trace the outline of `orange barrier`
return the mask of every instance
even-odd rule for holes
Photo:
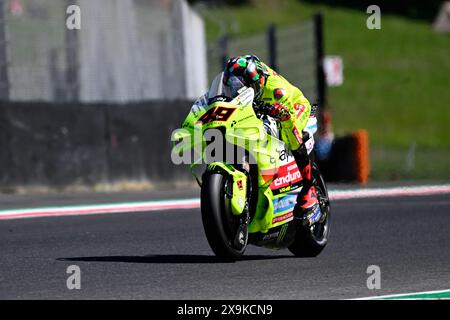
[[[354,160],[356,172],[356,178],[358,182],[363,184],[367,183],[369,177],[370,171],[369,148],[369,139],[367,130],[361,129],[353,133],[352,135],[355,141]]]

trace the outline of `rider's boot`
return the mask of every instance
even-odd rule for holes
[[[297,198],[297,204],[294,210],[294,215],[303,220],[304,225],[312,225],[320,220],[322,214],[320,208],[317,195],[316,188],[313,181],[311,166],[311,161],[306,151],[301,147],[300,149],[293,152],[297,165],[301,173],[303,181],[303,187],[299,194]]]

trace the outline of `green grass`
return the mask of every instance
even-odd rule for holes
[[[342,55],[345,63],[345,82],[343,86],[331,89],[329,97],[333,113],[336,132],[341,133],[361,127],[368,129],[372,143],[376,145],[407,146],[413,141],[424,147],[435,147],[450,148],[450,135],[448,123],[450,119],[450,38],[445,35],[433,33],[428,25],[395,17],[383,17],[381,30],[369,30],[365,28],[365,17],[356,12],[325,13],[326,29],[326,46],[328,53]]]
[[[408,164],[410,154],[410,148],[400,147],[378,146],[373,146],[370,148],[371,166],[371,179],[381,181],[392,180],[390,181],[403,180],[415,180],[446,181],[450,180],[449,165],[450,158],[448,149],[438,148],[433,148],[417,146],[414,154],[413,165]]]
[[[439,178],[450,179],[450,124],[450,35],[434,33],[430,25],[423,21],[411,20],[396,16],[382,15],[381,30],[370,30],[366,28],[367,13],[354,10],[303,3],[295,0],[270,1],[261,0],[249,5],[210,9],[201,11],[206,23],[207,39],[212,42],[222,32],[226,31],[233,36],[241,36],[264,32],[268,23],[272,22],[279,26],[290,25],[303,22],[317,11],[323,12],[325,27],[325,54],[342,56],[344,60],[344,85],[340,87],[330,88],[328,96],[334,131],[339,136],[363,127],[369,131],[371,145],[374,151],[371,156],[373,177],[383,179],[427,178],[430,174]],[[414,142],[417,146],[416,167],[412,172],[404,173],[403,168],[405,150]],[[432,162],[435,157],[439,165],[434,166]]]

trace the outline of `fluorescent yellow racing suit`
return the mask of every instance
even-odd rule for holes
[[[312,171],[311,162],[309,156],[311,146],[302,145],[307,142],[303,140],[303,131],[309,132],[307,126],[310,119],[311,111],[311,106],[308,100],[298,88],[289,83],[286,79],[264,64],[263,65],[267,70],[268,76],[262,91],[261,100],[264,105],[269,105],[269,114],[278,119],[281,137],[286,144],[291,149],[304,181],[303,188],[298,197],[297,203],[305,213],[310,224],[314,223],[313,218],[320,209],[317,200],[316,190],[312,180]],[[314,134],[311,131],[310,135]],[[308,138],[308,141],[313,141]]]
[[[288,112],[285,116],[280,119],[280,131],[282,140],[286,143],[291,150],[298,150],[302,142],[302,132],[305,128],[309,119],[311,111],[311,106],[308,100],[303,94],[301,90],[291,84],[283,77],[266,65],[263,64],[269,74],[262,92],[261,101],[266,104],[278,106],[282,105],[280,112]]]

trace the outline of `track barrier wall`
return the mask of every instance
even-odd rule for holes
[[[63,187],[73,185],[92,186],[101,183],[111,183],[123,181],[150,181],[154,183],[163,183],[190,178],[190,174],[186,167],[173,165],[170,156],[172,131],[180,126],[190,107],[192,101],[157,101],[125,105],[95,104],[21,103],[0,102],[0,188],[8,188],[34,186]]]

